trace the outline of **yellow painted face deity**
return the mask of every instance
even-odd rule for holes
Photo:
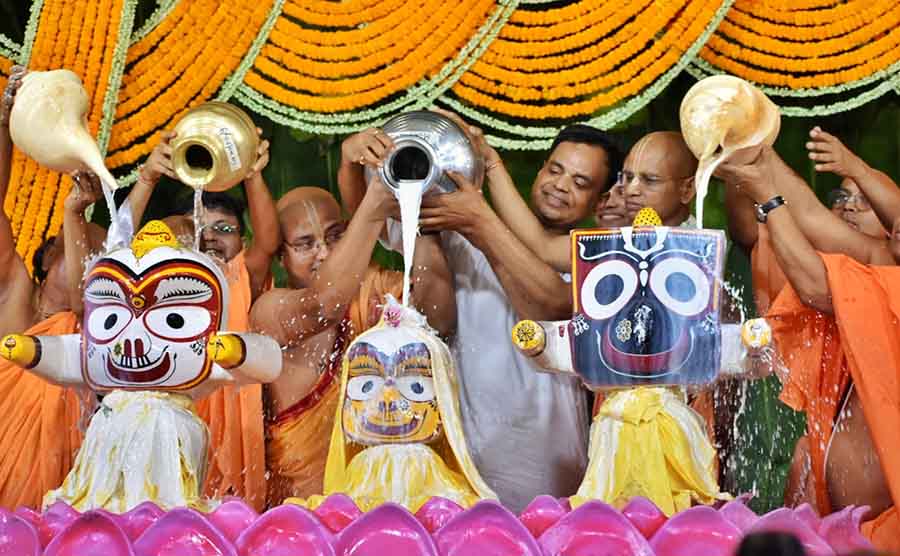
[[[349,368],[342,417],[343,433],[349,441],[364,445],[374,445],[404,443],[428,443],[440,437],[442,431],[440,414],[433,384],[431,355],[427,346],[403,328],[388,328],[372,331],[361,341],[352,345],[346,356],[349,362]]]

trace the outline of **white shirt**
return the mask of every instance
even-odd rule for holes
[[[456,360],[460,388],[459,397],[467,443],[481,475],[511,511],[520,512],[536,495],[568,496],[575,493],[583,477],[587,462],[587,438],[590,421],[586,392],[576,376],[544,373],[515,348],[511,340],[511,330],[519,320],[500,282],[484,254],[457,232],[443,232],[440,238],[454,278],[458,316],[457,330],[451,349]],[[402,252],[401,229],[399,222],[388,220],[388,249]]]

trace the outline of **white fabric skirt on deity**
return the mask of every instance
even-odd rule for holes
[[[164,509],[180,506],[198,506],[200,493],[205,476],[208,441],[208,428],[197,415],[192,400],[185,395],[150,391],[113,391],[104,398],[99,409],[92,418],[74,465],[61,487],[47,493],[44,499],[45,507],[57,501],[63,501],[81,511],[100,508],[117,513],[125,512],[145,501],[152,501]]]

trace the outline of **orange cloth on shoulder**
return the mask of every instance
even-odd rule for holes
[[[269,505],[278,505],[287,497],[305,498],[322,492],[325,468],[337,404],[339,400],[341,362],[344,350],[358,334],[377,324],[387,293],[399,298],[402,293],[402,274],[370,266],[362,282],[357,296],[351,303],[345,321],[340,326],[329,368],[325,370],[311,392],[291,407],[281,412],[268,427],[268,463],[271,474],[268,499]]]
[[[810,452],[818,505],[823,514],[831,510],[825,479],[825,451],[841,401],[852,379],[859,397],[895,506],[863,527],[878,549],[885,550],[900,550],[900,520],[896,514],[900,501],[900,453],[896,449],[900,420],[900,267],[863,265],[844,255],[820,254],[826,266],[834,315],[823,314],[803,304],[792,287],[787,286],[778,297],[767,315],[780,350],[790,371],[781,399],[790,407],[807,413]]]
[[[264,416],[261,385],[255,384],[239,387],[227,386],[219,389],[197,403],[198,414],[208,425],[210,434],[208,470],[203,492],[205,496],[218,498],[228,495],[240,496],[257,511],[264,510],[266,491]],[[249,331],[249,314],[252,303],[251,283],[242,251],[227,264],[226,275],[229,281],[230,298],[229,302],[227,330],[235,332]]]
[[[54,385],[3,359],[0,363],[0,434],[0,506],[11,509],[21,505],[39,509],[44,495],[61,484],[72,466],[76,452],[82,441],[82,434],[78,427],[81,411],[79,395],[74,389]],[[78,320],[73,312],[60,312],[29,328],[25,335],[60,335],[76,333],[78,329]]]

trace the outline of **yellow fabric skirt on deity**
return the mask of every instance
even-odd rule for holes
[[[683,394],[676,390],[662,387],[642,387],[610,393],[594,419],[591,429],[588,469],[579,490],[570,500],[573,508],[595,498],[620,508],[635,496],[642,496],[652,500],[668,517],[695,504],[710,504],[719,499],[730,499],[728,495],[720,492],[716,475],[716,452],[709,439],[702,418],[688,406]]]
[[[125,512],[145,501],[152,501],[164,509],[182,506],[204,507],[199,498],[206,471],[208,435],[207,427],[197,415],[192,400],[181,394],[147,391],[114,391],[105,396],[99,409],[92,418],[72,469],[60,488],[48,492],[44,498],[45,507],[57,501],[63,501],[81,511],[100,508],[117,513]]]
[[[350,496],[364,513],[386,502],[398,503],[414,513],[433,496],[438,496],[451,500],[464,507],[469,507],[481,499],[469,486],[463,475],[450,469],[442,458],[429,446],[422,444],[388,444],[365,448],[352,458],[346,470],[346,483],[338,491]],[[290,498],[284,502],[298,504],[313,509],[324,501],[325,496],[313,496],[305,500]]]

